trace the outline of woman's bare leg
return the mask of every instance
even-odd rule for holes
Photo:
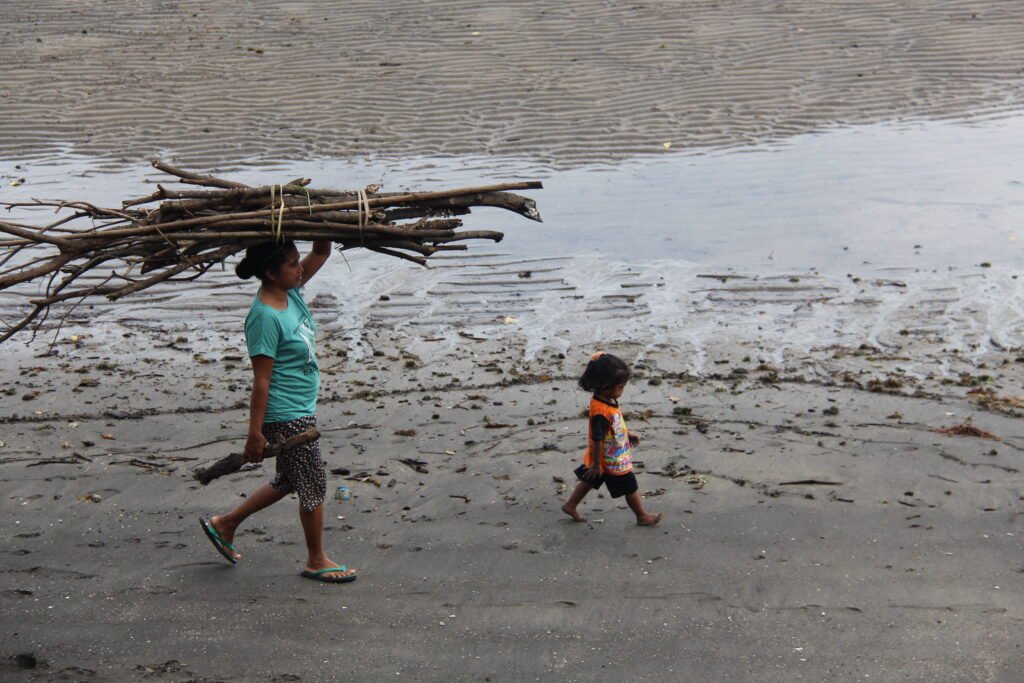
[[[305,537],[308,555],[306,565],[307,570],[314,571],[338,566],[338,564],[329,559],[324,550],[323,543],[324,505],[322,504],[310,512],[301,510],[299,514]],[[324,578],[336,578],[356,574],[356,570],[348,568],[344,571],[324,573]]]
[[[227,515],[215,516],[210,519],[210,524],[226,542],[233,544],[235,533],[239,525],[249,516],[281,500],[286,494],[275,488],[268,483],[264,483],[237,507]],[[235,560],[240,559],[240,554],[234,552]]]

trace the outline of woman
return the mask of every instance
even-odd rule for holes
[[[315,323],[299,291],[319,270],[331,254],[331,241],[314,242],[312,251],[301,260],[293,241],[263,243],[250,247],[235,271],[242,280],[257,276],[262,282],[245,321],[246,341],[253,368],[254,381],[250,402],[249,431],[243,454],[246,462],[261,463],[268,440],[280,441],[316,426],[316,406],[320,377],[315,351]],[[276,458],[276,477],[260,487],[232,512],[199,522],[217,550],[234,565],[241,557],[232,544],[238,526],[250,515],[277,502],[293,491],[299,496],[299,513],[307,548],[307,559],[303,577],[335,584],[356,580],[356,571],[333,563],[325,553],[322,542],[326,478],[318,440]]]

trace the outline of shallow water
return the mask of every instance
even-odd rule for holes
[[[468,224],[508,230],[508,249],[522,255],[602,253],[640,263],[655,259],[680,259],[709,266],[743,269],[761,267],[837,269],[867,262],[875,266],[964,267],[987,261],[1010,263],[1024,228],[1024,161],[1018,152],[1024,140],[1024,116],[972,123],[929,122],[897,127],[883,123],[796,136],[778,144],[694,153],[672,149],[660,156],[609,166],[596,166],[553,172],[523,158],[451,157],[397,161],[371,159],[261,162],[220,172],[256,184],[303,176],[314,178],[313,186],[352,188],[378,182],[386,191],[455,187],[507,179],[542,178],[546,189],[534,193],[546,222],[537,227],[499,211],[480,210]],[[116,207],[123,198],[152,191],[150,183],[166,179],[143,163],[119,167],[70,154],[46,163],[0,161],[3,201],[34,197],[82,198]],[[10,187],[15,178],[26,178],[23,186]]]
[[[1017,151],[1024,140],[1024,116],[976,122],[925,122],[902,127],[880,124],[801,135],[776,144],[697,153],[671,149],[661,156],[613,165],[554,172],[526,159],[478,157],[281,161],[216,171],[254,185],[310,176],[315,187],[354,188],[377,182],[387,191],[440,189],[509,180],[542,179],[546,189],[527,193],[536,199],[545,222],[541,225],[495,209],[481,209],[465,219],[467,228],[504,230],[504,243],[472,245],[468,258],[437,259],[429,271],[385,257],[351,252],[311,285],[310,295],[337,296],[327,327],[354,332],[367,324],[407,325],[418,334],[440,334],[456,328],[525,336],[527,349],[568,348],[571,338],[646,340],[689,348],[699,369],[708,348],[729,340],[752,344],[770,355],[830,343],[893,345],[896,331],[939,336],[952,348],[973,349],[1022,345],[1019,268],[1024,217],[1024,163]],[[45,163],[0,162],[3,201],[43,198],[81,199],[116,207],[125,198],[146,194],[164,177],[144,164],[120,167],[68,154]],[[192,308],[215,304],[230,311],[221,322],[229,326],[250,295],[231,286],[157,304],[142,298],[107,308],[112,315],[190,319]],[[27,220],[42,223],[50,214],[38,213]]]

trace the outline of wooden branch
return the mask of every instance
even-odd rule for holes
[[[495,231],[464,231],[458,233],[452,238],[444,237],[427,240],[436,243],[441,243],[453,241],[453,239],[461,240],[478,239],[482,239],[491,240],[495,242],[501,242],[504,237],[503,233]]]
[[[0,290],[41,277],[43,277],[57,271],[76,257],[73,253],[66,253],[52,258],[38,267],[27,270],[23,270],[19,268],[10,274],[0,278]]]
[[[245,245],[229,245],[221,248],[212,254],[202,254],[187,258],[178,264],[144,280],[139,281],[110,293],[106,294],[108,300],[114,301],[124,296],[150,287],[174,275],[203,262],[212,260],[219,261],[243,249]]]
[[[164,282],[192,281],[252,244],[279,239],[335,243],[341,251],[360,247],[422,265],[437,251],[465,250],[467,240],[502,240],[502,232],[462,230],[463,219],[450,217],[468,214],[472,207],[489,206],[515,212],[534,220],[541,220],[534,201],[510,191],[542,188],[540,182],[517,182],[431,192],[381,193],[372,185],[361,191],[307,188],[311,181],[301,177],[279,185],[255,187],[217,177],[189,172],[155,160],[153,166],[201,189],[172,190],[160,184],[154,193],[122,202],[122,209],[107,209],[85,201],[47,200],[0,204],[9,207],[51,207],[70,214],[42,227],[0,221],[0,254],[0,292],[38,279],[44,295],[29,299],[33,307],[20,322],[5,329],[0,342],[34,322],[37,332],[46,320],[50,305],[102,295],[113,301]],[[82,285],[84,279],[109,263],[112,269],[99,285]]]
[[[3,232],[36,242],[45,242],[53,245],[63,250],[69,246],[66,240],[50,235],[44,234],[43,231],[35,229],[28,229],[11,223],[0,221],[0,232]]]
[[[180,169],[158,160],[153,160],[152,164],[154,168],[176,176],[187,182],[200,185],[205,185],[224,188],[247,188],[246,184],[221,179],[210,176],[205,176]]]
[[[463,209],[472,206],[487,206],[506,209],[538,222],[543,222],[537,208],[534,200],[507,192],[481,192],[425,202],[425,207],[449,210]]]
[[[425,258],[413,256],[402,252],[382,247],[367,246],[366,248],[372,251],[410,261],[425,267],[427,266],[427,259]]]
[[[236,187],[207,190],[184,190],[170,191],[160,185],[157,191],[148,196],[124,201],[124,207],[149,203],[160,200],[198,200],[207,202],[219,200],[242,201],[252,198],[269,198],[271,186],[246,186],[240,184]],[[275,192],[280,194],[283,190],[284,194],[302,198],[320,199],[324,198],[349,199],[356,197],[357,192],[322,189],[304,188],[311,181],[307,179],[296,179],[282,185],[275,185]],[[185,202],[181,202],[184,206],[190,206]]]
[[[193,474],[193,478],[205,486],[219,477],[239,471],[244,463],[243,453],[233,453],[218,461],[208,468],[197,468]],[[319,439],[320,434],[314,427],[291,437],[282,442],[268,443],[264,452],[264,458],[279,457],[298,447]]]
[[[512,183],[459,190],[449,190],[434,192],[412,193],[387,197],[374,197],[367,200],[370,208],[379,207],[398,206],[454,197],[462,193],[477,194],[514,189],[537,189],[542,187],[541,182],[533,182]],[[302,212],[308,212],[310,207],[302,206],[286,207],[282,210],[270,208],[254,211],[198,217],[168,222],[160,226],[165,230],[175,230],[210,225],[229,220],[260,219],[264,218],[276,220],[279,215],[288,216]],[[313,204],[310,210],[314,213],[339,210],[360,210],[360,201],[345,201],[336,203],[320,204]],[[131,236],[145,234],[151,230],[150,225],[109,231],[111,236]]]
[[[0,345],[12,336],[26,327],[43,312],[48,309],[49,304],[36,304],[34,309],[20,321],[16,324],[7,328],[0,336]]]

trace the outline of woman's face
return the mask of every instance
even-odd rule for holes
[[[275,272],[268,271],[268,276],[270,280],[283,289],[288,290],[301,286],[303,273],[298,251],[296,248],[292,248],[286,256],[284,261]]]

